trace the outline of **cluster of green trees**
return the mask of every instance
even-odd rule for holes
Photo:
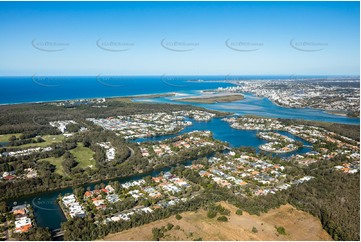
[[[307,182],[292,189],[289,196],[288,202],[297,208],[310,213],[319,218],[325,230],[336,240],[360,240],[360,184],[360,177],[359,173],[355,174],[346,174],[332,169],[332,163],[325,161],[319,163],[315,163],[309,166],[307,172],[315,178]]]
[[[276,230],[277,230],[278,234],[285,235],[286,235],[286,231],[284,227],[280,226],[279,227],[275,226]]]
[[[163,238],[166,232],[172,230],[174,226],[173,224],[169,223],[165,226],[163,226],[159,228],[158,227],[154,227],[152,230],[153,239],[154,241],[158,241],[162,238]]]
[[[228,222],[228,218],[226,216],[222,215],[223,216],[219,216],[217,219],[217,221],[226,222]]]
[[[66,120],[71,119],[83,124],[86,118],[106,118],[111,116],[126,115],[130,115],[142,113],[161,112],[169,112],[185,110],[205,110],[204,108],[196,107],[189,105],[156,104],[135,102],[131,102],[130,99],[125,98],[123,99],[107,99],[102,108],[95,108],[90,105],[80,105],[69,108],[63,106],[59,106],[48,103],[28,104],[1,105],[0,110],[0,134],[19,133],[31,131],[35,131],[39,134],[42,132],[46,134],[58,134],[59,130],[49,125],[49,121]],[[222,113],[214,112],[220,115]]]
[[[213,204],[209,204],[206,208],[208,212],[207,211],[207,216],[208,218],[212,218],[216,217],[218,213],[223,216],[218,217],[218,220],[223,221],[224,221],[224,216],[226,219],[226,221],[228,221],[227,217],[225,217],[225,215],[229,216],[230,214],[230,210],[227,209],[220,205]]]
[[[46,141],[40,137],[38,137],[35,139],[33,138],[37,136],[37,133],[34,131],[31,132],[25,132],[18,137],[18,138],[14,135],[10,136],[10,137],[8,140],[9,144],[8,142],[7,146],[19,146],[24,144],[35,143],[40,143]]]
[[[31,228],[28,233],[22,233],[18,235],[17,235],[19,240],[24,241],[48,241],[52,240],[51,232],[50,232],[48,228],[36,227],[35,228]]]
[[[243,215],[243,211],[241,209],[237,209],[236,212],[237,215]]]
[[[35,139],[25,139],[13,140],[9,140],[8,146],[18,146],[26,144],[34,144],[44,142],[46,141],[40,137],[39,137]],[[14,135],[13,137],[15,137]]]

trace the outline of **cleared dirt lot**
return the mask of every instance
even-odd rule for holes
[[[175,216],[125,231],[119,233],[108,235],[104,240],[152,240],[152,227],[158,227],[165,226],[169,223],[180,226],[180,230],[173,229],[166,232],[162,240],[192,240],[201,238],[203,240],[332,240],[325,230],[323,230],[321,224],[318,219],[307,213],[297,210],[290,205],[284,205],[277,209],[274,209],[260,216],[250,215],[244,211],[242,215],[235,215],[237,209],[232,205],[223,202],[220,204],[230,210],[229,222],[219,222],[215,218],[211,219],[206,216],[206,211],[202,210],[195,212],[186,212],[181,214],[183,218],[176,221]],[[286,235],[279,235],[276,230],[275,226],[280,226],[284,227],[286,231]],[[251,232],[253,227],[257,227],[258,233]]]

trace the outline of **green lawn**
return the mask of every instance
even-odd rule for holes
[[[76,166],[84,169],[87,168],[92,165],[92,169],[95,169],[95,166],[96,162],[93,157],[94,153],[93,151],[88,148],[84,147],[82,143],[77,143],[77,148],[69,151],[74,155],[75,159],[79,164]],[[62,164],[63,158],[63,157],[56,158],[54,157],[50,157],[45,159],[39,160],[40,162],[46,160],[50,162],[52,164],[56,166],[56,168],[55,173],[56,173],[63,176],[67,175],[64,172]]]
[[[92,150],[86,147],[84,147],[82,143],[77,143],[78,147],[70,151],[74,156],[76,161],[79,163],[78,166],[84,169],[89,167],[92,166],[92,168],[95,168],[96,162],[93,157],[94,153]]]
[[[45,142],[37,143],[31,143],[18,146],[11,146],[9,147],[15,148],[19,148],[36,147],[45,147],[49,146],[53,143],[59,143],[63,141],[65,137],[61,134],[59,135],[45,135],[41,137],[45,140]],[[9,138],[11,136],[10,134]]]
[[[18,137],[22,134],[20,133],[16,133],[14,134],[8,134],[0,135],[0,142],[8,142],[10,137],[14,135],[17,137]]]
[[[56,168],[55,173],[56,173],[63,176],[65,175],[62,165],[63,157],[56,158],[54,157],[50,157],[45,159],[39,160],[40,162],[43,161],[47,160],[48,161],[52,164],[56,166]]]

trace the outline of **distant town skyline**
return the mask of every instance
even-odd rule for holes
[[[0,76],[63,75],[85,76],[106,75],[161,75],[165,73],[169,75],[266,75],[359,75],[360,57],[359,37],[360,33],[359,2],[20,2],[0,2],[0,30],[3,34],[0,40],[0,51],[2,55],[0,62]]]

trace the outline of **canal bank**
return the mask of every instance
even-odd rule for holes
[[[51,230],[56,230],[61,227],[61,223],[67,220],[58,202],[59,195],[65,196],[63,195],[74,192],[73,191],[72,187],[65,188],[52,191],[35,194],[30,195],[18,198],[6,200],[9,207],[21,204],[30,204],[33,208],[36,222],[39,227],[47,227]],[[86,190],[89,186],[92,191],[95,185],[102,183],[107,184],[112,181],[117,181],[120,183],[125,183],[131,181],[138,180],[142,179],[147,176],[158,176],[162,172],[166,172],[170,170],[178,164],[174,164],[176,165],[169,166],[156,170],[146,173],[139,174],[126,177],[103,180],[82,185]],[[190,165],[194,159],[192,160],[188,160],[180,164],[186,165]],[[211,157],[212,155],[207,156]]]

